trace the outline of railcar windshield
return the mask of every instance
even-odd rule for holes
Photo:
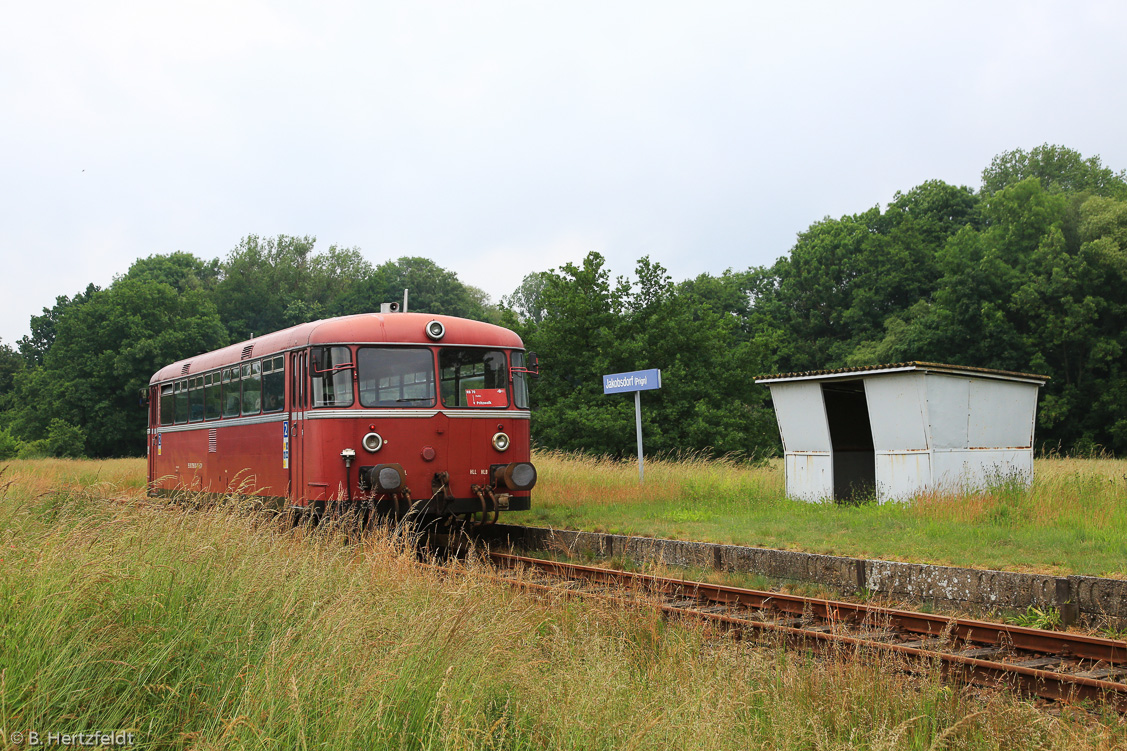
[[[435,405],[435,387],[434,360],[431,350],[424,348],[392,347],[360,347],[357,354],[357,363],[361,405],[365,407],[422,407]]]
[[[314,347],[312,358],[312,390],[314,407],[347,407],[352,405],[354,400],[352,381],[353,365],[350,348],[345,346]]]
[[[504,351],[473,348],[442,348],[439,352],[439,367],[442,402],[445,407],[508,407],[508,370]]]

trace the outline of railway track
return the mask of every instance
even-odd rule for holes
[[[490,558],[497,569],[525,572],[519,577],[502,577],[523,589],[599,598],[636,606],[643,601],[671,615],[697,618],[737,632],[775,633],[790,641],[818,648],[850,649],[888,656],[896,654],[910,662],[939,664],[946,676],[980,686],[1009,687],[1027,695],[1068,702],[1089,701],[1106,704],[1127,713],[1127,642],[1078,634],[1042,630],[875,606],[667,578],[492,552]]]

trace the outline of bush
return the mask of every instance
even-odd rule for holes
[[[9,432],[7,428],[0,427],[0,460],[10,459],[18,456],[23,444],[23,442]]]
[[[49,424],[46,442],[47,453],[51,456],[79,458],[84,456],[86,437],[85,432],[80,428],[58,418],[53,418]]]
[[[38,439],[40,440],[26,441],[22,442],[17,455],[21,459],[33,459],[44,458],[49,456],[47,439]]]

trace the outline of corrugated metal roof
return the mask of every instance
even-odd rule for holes
[[[762,375],[756,377],[755,383],[792,380],[830,378],[892,372],[917,371],[976,376],[1009,380],[1037,381],[1043,385],[1051,377],[1046,375],[1009,371],[977,367],[917,361],[853,367]]]

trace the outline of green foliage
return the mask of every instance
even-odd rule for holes
[[[548,282],[549,272],[534,272],[525,276],[520,286],[511,294],[501,298],[501,306],[515,315],[516,319],[534,324],[540,324],[547,315],[542,298],[544,289]]]
[[[48,439],[43,438],[37,440],[21,442],[18,454],[18,458],[23,459],[38,459],[48,457],[49,453]]]
[[[79,427],[70,424],[60,418],[54,418],[49,422],[45,448],[50,456],[57,457],[78,458],[84,456],[86,438],[85,431]]]
[[[1122,362],[1127,343],[1127,300],[1122,291],[1127,280],[1127,186],[1123,175],[1103,167],[1098,157],[1085,159],[1067,148],[1044,145],[1028,153],[1019,150],[1000,155],[984,173],[982,194],[932,181],[896,197],[886,210],[821,221],[802,234],[791,255],[756,273],[751,320],[763,331],[773,331],[781,370],[800,370],[914,360],[927,360],[1048,374],[1051,378],[1041,396],[1038,437],[1039,443],[1072,449],[1087,446],[1127,452],[1127,421],[1121,406],[1127,399],[1127,373]]]
[[[635,282],[620,277],[613,282],[600,254],[590,253],[580,266],[569,264],[540,276],[540,322],[528,315],[520,329],[527,347],[542,354],[542,377],[533,389],[533,436],[541,446],[619,456],[635,454],[634,407],[631,395],[602,395],[602,374],[656,368],[662,370],[662,388],[642,394],[644,447],[647,453],[693,450],[760,455],[775,451],[775,422],[763,402],[765,395],[748,376],[764,368],[765,355],[759,344],[744,337],[738,318],[701,303],[699,297],[674,285],[663,267],[644,258],[638,262]]]
[[[21,438],[46,441],[45,454],[57,455],[76,438],[64,426],[78,426],[85,434],[85,450],[97,457],[142,453],[144,449],[146,416],[137,404],[137,395],[157,369],[168,363],[224,345],[228,339],[214,305],[201,289],[180,293],[166,283],[121,278],[108,289],[96,292],[57,320],[55,338],[40,367],[31,368],[16,377],[8,420]]]
[[[140,259],[106,291],[92,286],[31,318],[29,334],[14,348],[0,344],[0,419],[24,450],[45,452],[53,418],[85,431],[87,451],[97,457],[142,451],[144,418],[135,405],[137,392],[161,365],[225,344],[324,317],[374,311],[410,290],[409,309],[503,323],[517,330],[541,356],[544,376],[533,388],[533,439],[543,446],[624,456],[633,452],[633,407],[628,397],[603,397],[601,374],[656,367],[663,370],[663,389],[643,395],[646,451],[704,450],[762,455],[777,450],[777,431],[763,388],[753,385],[754,374],[911,360],[933,360],[1048,374],[1039,411],[1038,441],[1067,450],[1127,452],[1127,364],[1127,176],[1067,148],[1047,145],[1000,154],[983,173],[982,192],[933,180],[896,194],[888,206],[811,224],[787,255],[768,267],[703,275],[675,284],[662,267],[643,257],[632,279],[612,278],[596,252],[580,263],[532,273],[495,308],[484,291],[460,283],[457,274],[425,258],[403,257],[373,266],[353,247],[315,252],[313,236],[246,237],[223,259],[203,260],[183,251]]]
[[[5,427],[0,427],[0,461],[10,459],[18,456],[24,443],[16,437]]]
[[[938,253],[950,235],[963,227],[979,223],[972,191],[933,180],[896,197],[885,213],[876,208],[858,215],[820,221],[799,235],[799,240],[789,256],[779,259],[773,267],[757,270],[752,286],[755,297],[754,317],[759,327],[779,330],[779,359],[782,370],[818,369],[847,363],[854,348],[884,337],[885,320],[931,295],[940,276]]]
[[[324,253],[314,253],[315,238],[310,236],[266,238],[248,234],[220,265],[220,276],[212,297],[232,341],[240,341],[305,322],[344,312],[335,310],[337,301],[352,294],[359,281],[371,275],[372,268],[356,248],[345,249],[333,245]]]
[[[43,308],[43,315],[33,316],[30,321],[30,335],[22,337],[18,344],[21,353],[29,365],[41,365],[47,352],[54,342],[58,323],[67,313],[75,310],[87,302],[101,289],[91,283],[85,290],[71,297],[63,295],[57,297],[55,305],[51,308]]]
[[[1058,609],[1052,608],[1041,609],[1031,605],[1024,612],[1007,619],[1007,622],[1023,627],[1047,630],[1060,630],[1062,626],[1062,618]]]
[[[487,309],[488,296],[480,290],[462,284],[455,273],[441,267],[429,259],[418,257],[402,257],[395,261],[388,261],[378,266],[368,275],[359,281],[349,293],[341,297],[336,307],[337,314],[346,314],[379,311],[382,303],[402,301],[404,289],[409,290],[408,309],[414,312],[450,315],[483,321],[493,315]]]
[[[1045,144],[1033,148],[1029,153],[1019,148],[996,156],[982,174],[984,192],[993,193],[1016,184],[1029,178],[1037,178],[1048,191],[1070,193],[1090,192],[1099,195],[1127,199],[1127,171],[1122,170],[1117,173],[1103,166],[1099,156],[1084,158],[1080,153],[1062,146]]]
[[[24,358],[14,349],[9,345],[0,343],[0,411],[5,408],[9,400],[9,395],[14,386],[16,375],[24,370],[25,364]]]
[[[179,292],[195,289],[214,290],[219,280],[221,271],[219,259],[204,261],[191,254],[179,251],[166,255],[155,255],[135,261],[123,278],[134,280],[168,284]]]

